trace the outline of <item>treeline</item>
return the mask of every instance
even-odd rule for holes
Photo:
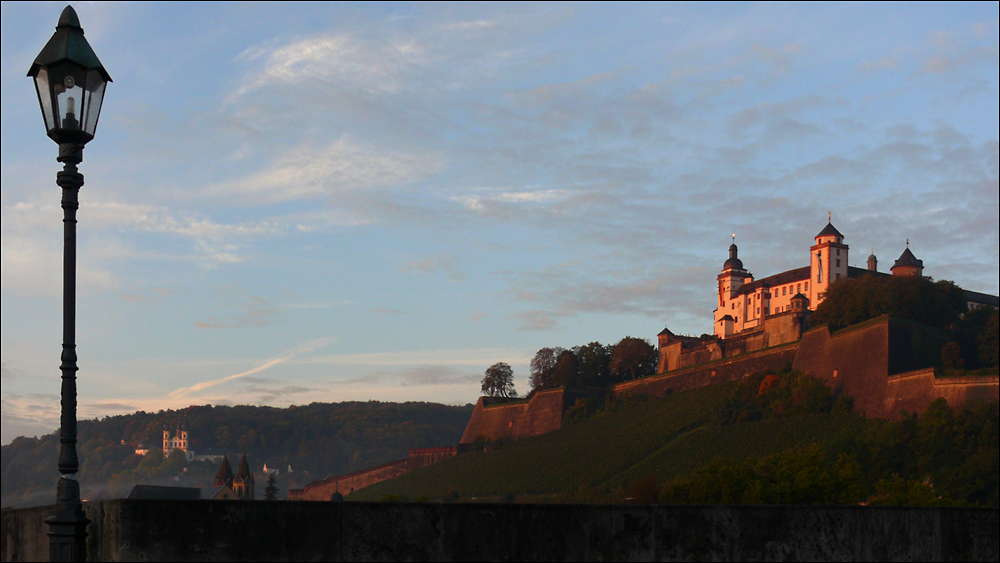
[[[557,347],[540,349],[530,362],[530,383],[532,392],[539,390],[562,387],[591,388],[605,388],[618,383],[655,374],[658,361],[657,350],[644,339],[629,336],[612,345],[604,345],[596,341],[588,344],[567,349]]]
[[[181,453],[175,451],[166,460],[162,454],[162,433],[165,428],[172,433],[183,423],[189,434],[190,449],[197,454],[228,453],[234,469],[244,451],[256,472],[267,462],[269,469],[281,469],[281,488],[303,485],[310,480],[346,473],[405,457],[408,448],[456,445],[471,415],[472,406],[457,407],[431,403],[390,403],[371,401],[293,406],[286,409],[248,406],[194,406],[178,411],[143,412],[80,422],[78,450],[81,462],[80,478],[84,497],[93,499],[120,496],[137,483],[210,486],[219,464],[214,462],[187,462]],[[51,503],[57,478],[58,436],[54,434],[38,438],[19,438],[2,448],[0,475],[3,506],[26,506]],[[146,457],[134,453],[139,442],[151,448]]]
[[[934,281],[928,278],[905,276],[863,276],[838,281],[830,286],[825,298],[810,318],[810,326],[830,325],[835,330],[884,315],[889,315],[940,329],[948,341],[940,349],[931,350],[932,357],[938,358],[937,367],[959,374],[973,370],[996,370],[1000,365],[1000,335],[998,331],[1000,316],[996,310],[985,308],[968,311],[964,290],[949,281]]]

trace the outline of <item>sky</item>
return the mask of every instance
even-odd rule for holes
[[[1000,288],[998,3],[448,4],[77,3],[73,3],[87,37],[111,76],[95,139],[85,149],[79,214],[78,331],[80,419],[208,404],[286,405],[347,400],[476,402],[484,369],[499,361],[513,365],[518,392],[527,393],[528,363],[538,348],[655,337],[663,328],[694,335],[711,331],[716,280],[734,233],[744,265],[758,278],[808,264],[809,247],[830,213],[859,267],[873,250],[886,271],[907,245],[925,263],[925,274],[995,296]],[[28,68],[51,34],[65,3],[2,3],[2,113],[0,123],[2,441],[52,432],[58,427],[62,231],[56,145],[46,136]]]

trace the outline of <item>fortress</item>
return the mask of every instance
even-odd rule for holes
[[[789,367],[821,379],[831,387],[853,398],[855,413],[878,418],[896,418],[903,409],[917,413],[937,398],[945,398],[952,406],[1000,399],[1000,378],[996,375],[939,378],[933,367],[948,339],[943,330],[886,316],[834,331],[826,326],[809,329],[809,316],[823,300],[830,285],[842,279],[863,276],[923,276],[923,262],[915,257],[908,244],[888,274],[877,271],[877,257],[869,255],[866,269],[849,266],[849,247],[831,222],[814,237],[814,243],[809,249],[810,265],[755,280],[739,258],[735,241],[717,279],[718,295],[714,318],[714,334],[696,338],[678,336],[665,328],[658,336],[658,374],[614,385],[607,391],[611,396],[646,395],[661,396],[723,382],[739,380],[752,374]],[[412,449],[406,459],[317,482],[289,491],[289,500],[328,500],[458,454],[483,438],[517,440],[559,430],[566,410],[588,395],[588,391],[562,388],[534,391],[528,400],[511,402],[483,396],[478,401],[457,448]],[[964,291],[969,310],[983,307],[1000,308],[999,297]]]
[[[826,326],[809,329],[809,315],[822,303],[831,283],[861,276],[922,276],[924,265],[909,248],[909,242],[888,273],[879,272],[875,254],[868,256],[866,269],[850,266],[846,238],[828,221],[809,248],[809,265],[757,279],[743,266],[734,240],[717,281],[717,305],[713,313],[714,334],[698,338],[679,336],[665,328],[658,336],[658,374],[611,387],[611,395],[647,394],[656,396],[739,379],[757,373],[789,366],[826,381],[830,386],[854,398],[855,411],[868,417],[895,418],[902,409],[919,413],[935,398],[944,397],[952,405],[1000,399],[1000,378],[996,375],[938,378],[933,367],[939,358],[941,347],[949,341],[941,330],[885,316],[833,332]],[[487,397],[480,398],[460,443],[470,445],[479,437],[519,439],[559,429],[564,411],[575,403],[579,392],[558,388],[535,393],[530,401],[503,405]],[[965,290],[968,309],[1000,308],[1000,297]]]
[[[891,274],[877,271],[878,260],[874,253],[868,256],[866,269],[849,266],[849,249],[844,236],[829,222],[814,238],[814,244],[809,249],[810,265],[786,271],[756,281],[739,258],[735,240],[729,249],[729,256],[717,278],[717,308],[713,311],[714,338],[693,338],[674,335],[668,328],[658,335],[659,359],[657,372],[661,373],[798,341],[808,328],[808,315],[822,303],[831,283],[844,279],[866,276],[923,276],[923,263],[909,250],[909,242],[890,270]],[[1000,308],[998,297],[970,291],[964,291],[969,310],[983,307]]]

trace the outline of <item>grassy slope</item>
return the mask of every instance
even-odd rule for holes
[[[351,495],[350,500],[376,500],[386,495],[404,495],[410,498],[445,498],[457,492],[461,497],[488,497],[512,493],[516,495],[552,495],[575,492],[584,487],[608,490],[650,476],[665,480],[700,467],[716,458],[758,457],[829,439],[845,429],[856,429],[870,422],[858,416],[846,414],[811,415],[724,426],[713,425],[710,420],[712,411],[726,400],[731,388],[730,384],[720,384],[630,405],[615,412],[604,413],[548,434],[508,444],[496,451],[467,453],[406,475],[365,488]]]

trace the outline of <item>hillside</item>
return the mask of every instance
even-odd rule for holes
[[[283,471],[278,484],[283,491],[329,475],[346,473],[405,457],[408,448],[456,445],[471,414],[472,405],[457,407],[431,403],[387,403],[372,401],[294,406],[286,409],[248,406],[225,407],[195,406],[179,411],[143,412],[80,422],[78,451],[82,462],[80,476],[84,499],[114,498],[126,494],[135,483],[209,487],[219,464],[206,462],[187,463],[182,457],[165,459],[158,449],[165,424],[172,431],[182,419],[190,435],[191,448],[197,453],[228,453],[234,464],[245,451],[253,469],[259,471],[265,462]],[[2,448],[2,504],[7,508],[50,503],[57,478],[58,436],[54,434],[38,438],[19,438]],[[149,456],[133,455],[137,444],[144,441],[154,450]]]
[[[741,479],[750,479],[759,466],[781,464],[817,478],[830,474],[842,476],[853,467],[857,491],[855,502],[881,493],[896,476],[909,486],[929,480],[953,487],[953,501],[996,505],[997,482],[997,403],[971,411],[952,411],[947,405],[935,404],[931,417],[911,417],[899,423],[867,419],[848,412],[845,404],[811,413],[806,409],[763,417],[765,408],[731,412],[736,401],[751,403],[763,376],[746,382],[714,385],[658,399],[636,398],[625,404],[613,404],[596,414],[548,434],[503,445],[492,450],[468,453],[353,493],[348,500],[374,500],[393,498],[456,500],[474,498],[615,502],[636,494],[644,483],[654,486],[652,500],[661,500],[666,491],[673,491],[685,501],[712,502],[712,496],[692,496],[690,482],[706,490],[718,485],[719,477],[735,464]],[[938,462],[923,459],[925,433]],[[970,485],[959,491],[961,480]],[[801,391],[791,394],[801,401]]]

